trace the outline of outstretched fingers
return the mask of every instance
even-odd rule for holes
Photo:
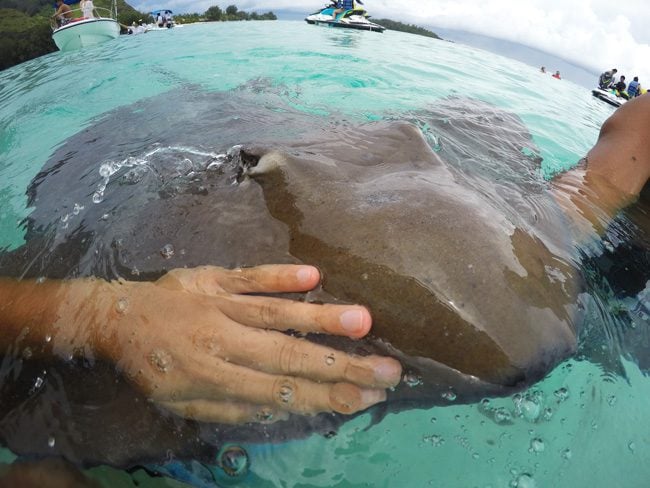
[[[212,295],[220,294],[224,292],[237,294],[258,293],[303,292],[314,288],[319,284],[320,274],[316,267],[305,265],[262,265],[257,267],[229,269],[211,266],[204,266],[191,269],[180,269],[172,270],[158,281],[160,285],[172,288],[181,288],[188,292]]]
[[[359,338],[365,336],[370,330],[372,322],[371,315],[365,307],[354,305],[313,304],[283,299],[279,298],[237,295],[224,295],[215,297],[220,310],[236,322],[250,327],[265,328],[280,330],[295,330],[308,333],[324,333]]]
[[[273,374],[288,375],[324,382],[347,382],[370,388],[386,388],[396,386],[401,379],[401,365],[396,359],[372,355],[363,357],[344,353],[335,349],[313,343],[307,340],[288,336],[279,332],[245,327],[235,324],[226,334],[206,327],[197,332],[194,341],[199,350],[210,356],[224,357],[224,351],[228,351],[228,361],[244,367]]]

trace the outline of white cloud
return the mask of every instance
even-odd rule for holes
[[[599,72],[616,67],[630,79],[636,75],[640,76],[642,84],[650,87],[650,27],[650,7],[645,0],[626,0],[618,3],[607,0],[481,0],[421,0],[417,2],[402,0],[364,0],[367,9],[374,17],[386,17],[419,25],[430,25],[467,31],[516,42],[545,51]],[[323,5],[325,1],[251,0],[233,0],[229,1],[201,0],[190,2],[186,0],[172,0],[167,2],[168,7],[180,12],[202,12],[212,5],[226,6],[234,3],[241,9],[263,11],[290,10],[307,14]],[[144,5],[151,6],[154,0],[145,0],[139,3],[134,1],[137,8],[146,9]]]

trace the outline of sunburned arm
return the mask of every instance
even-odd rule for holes
[[[650,135],[650,96],[644,95],[624,104],[603,124],[596,145],[588,152],[585,166],[579,167],[560,176],[554,180],[555,194],[561,204],[576,221],[580,220],[578,214],[588,221],[597,232],[601,232],[618,211],[636,200],[639,194],[650,177],[650,146],[647,142]]]
[[[172,271],[156,282],[109,282],[93,279],[30,281],[0,280],[0,331],[0,348],[6,354],[56,356],[84,355],[109,361],[157,404],[182,416],[207,421],[234,423],[280,419],[290,412],[307,414],[334,411],[353,414],[383,400],[387,389],[400,381],[401,367],[396,360],[376,356],[356,357],[278,332],[284,330],[326,333],[358,338],[368,333],[372,321],[366,309],[358,306],[318,305],[246,294],[307,291],[318,284],[319,274],[314,267],[281,265],[234,270],[210,267]]]

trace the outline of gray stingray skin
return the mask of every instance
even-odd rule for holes
[[[324,275],[322,288],[307,295],[308,300],[366,304],[374,315],[372,336],[359,341],[313,335],[307,338],[347,352],[389,354],[401,360],[408,379],[391,392],[384,409],[395,410],[412,407],[476,401],[486,396],[507,395],[535,382],[575,350],[581,282],[567,243],[562,238],[563,219],[521,149],[532,147],[531,138],[518,118],[477,101],[447,101],[427,115],[440,134],[453,136],[457,142],[481,132],[486,137],[476,139],[476,153],[466,154],[454,146],[435,154],[415,124],[402,121],[370,123],[352,127],[344,123],[313,134],[302,128],[302,115],[263,113],[266,125],[286,124],[284,134],[260,130],[247,135],[252,118],[227,120],[232,101],[221,100],[221,114],[200,109],[206,100],[199,98],[186,101],[194,115],[191,124],[182,114],[159,121],[156,130],[166,142],[192,145],[191,128],[177,136],[179,124],[214,125],[215,145],[224,149],[242,141],[246,144],[216,166],[177,175],[165,161],[134,177],[133,169],[124,168],[111,180],[102,203],[93,204],[90,199],[101,180],[97,172],[98,162],[124,156],[124,149],[115,147],[114,125],[121,111],[72,138],[53,157],[28,190],[35,211],[31,212],[26,245],[0,259],[2,272],[10,275],[64,277],[93,275],[107,278],[152,279],[175,267],[209,264],[228,267],[301,262],[317,265]],[[89,435],[91,422],[72,428],[82,440],[55,446],[74,461],[128,464],[137,458],[154,459],[165,448],[195,456],[223,440],[279,440],[333,429],[346,419],[341,416],[292,417],[288,422],[264,426],[213,429],[165,416],[118,388],[99,410],[119,426],[112,435]],[[13,405],[0,424],[0,430],[18,452],[35,450],[17,428],[2,429],[8,420],[34,430],[33,414]],[[528,174],[496,186],[489,183],[489,164],[476,170],[462,163],[476,157],[493,160],[495,150],[515,175]],[[99,414],[83,407],[83,398],[69,393],[70,403],[78,407],[80,418]],[[130,429],[130,448],[118,452],[112,443]],[[201,442],[179,440],[178,431],[197,429]],[[60,217],[81,201],[85,208],[63,224]],[[151,133],[134,123],[130,137],[146,139]],[[172,258],[162,257],[160,249],[170,243],[176,251]],[[158,439],[155,448],[142,437]],[[41,409],[52,399],[43,394]]]

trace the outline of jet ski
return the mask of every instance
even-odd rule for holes
[[[597,98],[615,107],[619,107],[627,101],[626,99],[617,95],[615,91],[609,91],[598,88],[592,90],[592,95]]]
[[[369,16],[366,10],[355,5],[353,9],[347,10],[340,13],[334,19],[333,15],[337,4],[333,2],[328,6],[306,17],[305,21],[310,24],[354,29],[381,32],[385,31],[385,27],[368,20]]]

